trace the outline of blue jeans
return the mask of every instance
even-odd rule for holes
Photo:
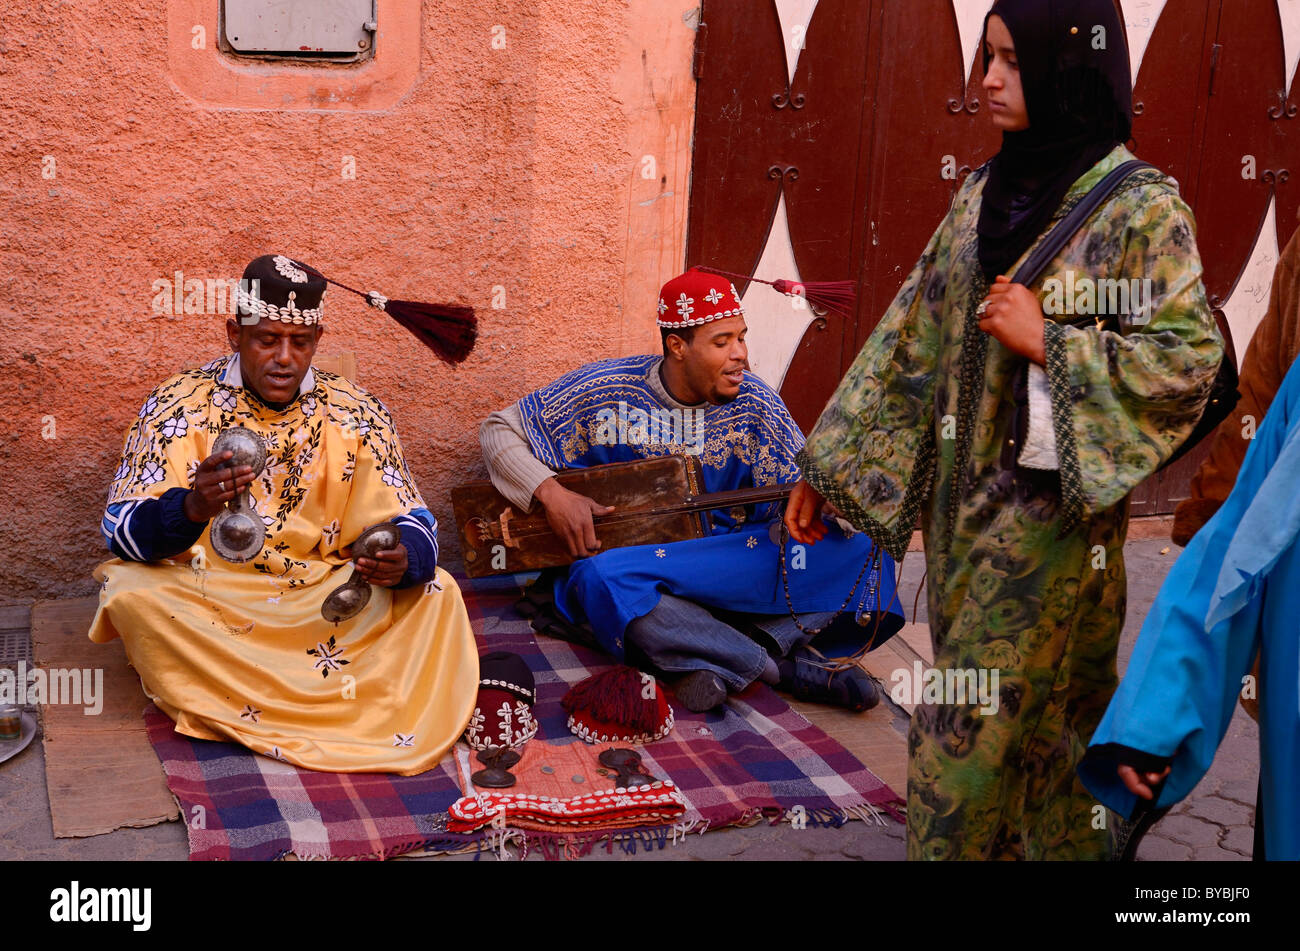
[[[625,634],[627,641],[638,648],[655,667],[667,674],[683,674],[702,669],[715,672],[731,691],[741,691],[760,676],[770,657],[783,658],[810,640],[812,636],[800,630],[789,615],[739,615],[759,630],[771,643],[765,645],[725,621],[704,606],[669,594],[664,594],[651,612],[631,622]],[[832,613],[801,614],[798,619],[805,627],[816,629],[830,620]]]

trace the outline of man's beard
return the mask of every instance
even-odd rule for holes
[[[254,397],[256,401],[277,412],[283,412],[296,401],[299,395],[298,387],[295,387],[293,394],[289,400],[284,402],[279,403],[273,402],[262,395],[250,380],[246,380],[244,384],[244,389],[250,396]]]
[[[735,394],[725,394],[715,387],[712,393],[709,402],[715,405],[725,405],[736,400],[740,394],[738,390]]]

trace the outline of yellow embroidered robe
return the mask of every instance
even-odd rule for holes
[[[109,513],[122,512],[122,503],[159,497],[172,487],[186,487],[222,429],[239,424],[260,434],[268,444],[268,468],[251,486],[254,505],[268,527],[262,552],[240,566],[216,555],[206,527],[191,550],[152,563],[112,559],[95,570],[101,585],[100,604],[88,636],[98,643],[120,637],[149,697],[175,721],[179,732],[202,739],[231,740],[295,765],[325,771],[418,773],[433,767],[465,730],[477,695],[478,659],[471,626],[457,585],[441,567],[430,584],[400,590],[373,586],[371,599],[360,615],[335,625],[324,620],[319,610],[326,595],[350,576],[353,568],[339,553],[368,526],[425,508],[406,465],[390,415],[380,401],[337,375],[313,369],[314,382],[282,413],[266,407],[240,387],[233,355],[170,378],[149,396],[127,438],[123,458],[109,493]]]

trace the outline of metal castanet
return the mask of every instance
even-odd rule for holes
[[[794,484],[712,493],[702,493],[703,482],[699,461],[694,456],[674,455],[559,472],[555,479],[563,487],[615,508],[613,513],[593,519],[602,551],[625,546],[667,543],[710,535],[703,514],[711,510],[736,509],[743,519],[743,506],[786,499]],[[489,481],[462,485],[452,490],[452,504],[462,543],[467,574],[471,577],[530,571],[570,564],[574,560],[563,541],[553,533],[542,507],[535,504],[530,512],[521,512],[495,490]]]
[[[322,603],[321,613],[326,620],[336,624],[353,617],[366,607],[371,597],[372,587],[354,568],[348,581],[333,590]],[[400,542],[401,534],[399,526],[392,522],[384,522],[366,529],[350,547],[353,559],[362,557],[373,558],[378,552],[395,548]]]
[[[487,788],[508,788],[516,784],[517,778],[508,771],[520,762],[521,753],[509,747],[497,746],[478,751],[477,759],[486,767],[472,774],[471,781],[476,786]]]
[[[211,522],[210,539],[213,548],[221,558],[234,563],[244,563],[257,555],[262,549],[266,536],[265,526],[261,517],[252,506],[250,488],[246,485]],[[217,454],[232,451],[232,457],[226,464],[232,469],[244,466],[252,467],[255,479],[266,469],[267,453],[265,442],[258,434],[242,426],[235,426],[223,430],[212,445],[212,453]]]

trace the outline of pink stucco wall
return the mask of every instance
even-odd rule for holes
[[[449,489],[481,468],[476,433],[480,417],[582,361],[655,348],[654,294],[683,264],[694,89],[690,71],[694,5],[656,0],[540,0],[486,4],[381,0],[375,59],[350,67],[287,67],[232,62],[216,49],[218,0],[159,0],[108,4],[46,4],[0,22],[0,196],[4,209],[0,296],[0,604],[91,593],[90,570],[106,554],[97,524],[125,432],[146,392],[168,375],[223,352],[222,317],[155,315],[153,282],[181,272],[188,278],[233,277],[258,253],[281,251],[392,297],[468,302],[480,310],[482,342],[458,369],[439,363],[399,326],[335,289],[328,298],[322,352],[356,351],[361,381],[392,408],[424,495],[452,538]],[[194,49],[194,25],[205,25],[206,47]],[[505,49],[492,47],[495,26],[505,27]],[[345,155],[354,157],[356,178],[343,177]],[[492,308],[495,286],[504,288],[505,308]]]

